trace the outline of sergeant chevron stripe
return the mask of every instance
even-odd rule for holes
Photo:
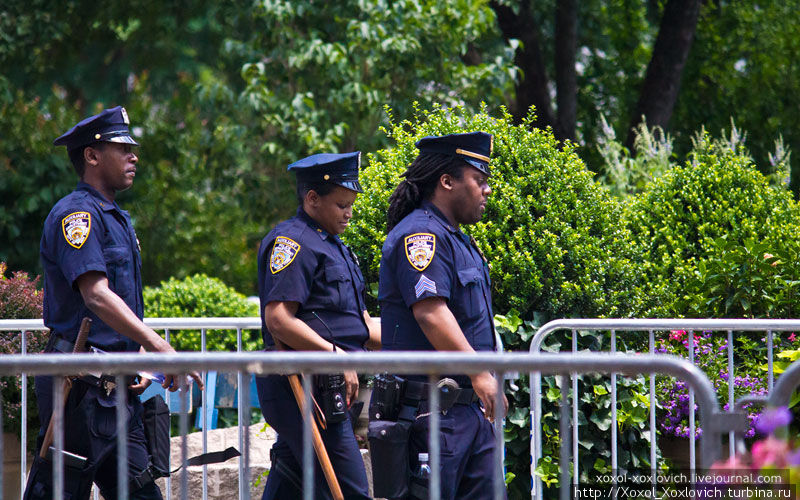
[[[437,293],[436,285],[434,281],[430,279],[423,274],[415,286],[416,297],[419,298],[423,293],[428,292],[435,294]]]

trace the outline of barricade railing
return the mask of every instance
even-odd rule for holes
[[[201,334],[200,352],[207,352],[207,330],[236,330],[236,352],[243,352],[243,330],[261,330],[261,321],[259,317],[207,317],[205,318],[144,318],[145,324],[156,331],[163,331],[167,342],[171,342],[172,333],[179,330],[199,330]],[[21,372],[21,376],[20,461],[20,498],[22,497],[27,477],[27,458],[26,449],[28,433],[27,422],[28,393],[27,374]],[[0,320],[0,332],[20,332],[20,354],[24,355],[28,353],[27,333],[47,330],[42,319]],[[208,444],[208,430],[207,393],[204,389],[201,393],[201,405],[204,409],[201,415],[202,431],[202,453],[206,453]],[[202,500],[208,500],[208,474],[207,465],[202,465]],[[237,399],[237,417],[239,422],[243,421],[243,398],[250,395],[239,389]],[[243,448],[243,443],[246,436],[245,430],[239,424],[238,433],[239,449]],[[166,477],[167,500],[171,500],[171,477]],[[243,388],[247,386],[240,372],[237,376],[237,388]],[[244,484],[241,480],[244,476],[243,462],[239,461],[240,484]],[[207,375],[207,370],[203,370],[201,374],[205,381]],[[168,392],[164,390],[165,398]]]
[[[427,373],[434,382],[441,373],[461,373],[470,374],[491,370],[497,374],[498,381],[502,381],[506,373],[517,372],[560,375],[564,384],[572,373],[618,373],[628,375],[659,373],[685,381],[695,392],[703,423],[717,420],[721,415],[712,384],[701,370],[685,360],[669,355],[631,355],[600,353],[580,353],[565,355],[518,353],[478,353],[474,354],[439,352],[426,353],[424,357],[414,352],[352,353],[346,356],[329,353],[303,352],[262,352],[242,353],[206,352],[201,353],[159,354],[114,353],[102,356],[86,354],[62,355],[55,354],[31,355],[10,355],[0,357],[0,375],[67,375],[80,372],[95,371],[117,376],[117,383],[123,383],[125,375],[143,370],[185,373],[198,369],[261,375],[273,373],[282,374],[298,373],[309,374],[339,372],[352,369],[360,373],[390,372],[400,374]],[[431,432],[429,437],[431,461],[430,499],[439,499],[439,396],[432,383],[430,392]],[[494,425],[496,444],[493,475],[495,500],[504,498],[501,419],[497,418]],[[722,424],[709,429],[701,445],[703,461],[708,464],[717,459],[720,453]],[[567,391],[562,391],[561,419],[564,439],[561,448],[561,464],[569,463],[569,448],[570,402]],[[245,472],[240,489],[240,498],[249,499],[249,441],[245,437],[242,456]],[[63,449],[63,422],[54,415],[56,426],[55,479],[58,484],[61,473],[58,450]],[[118,391],[120,400],[117,409],[119,446],[118,453],[124,453],[125,445],[123,391]],[[570,499],[569,467],[561,467],[560,499]],[[180,417],[182,461],[187,461],[186,434],[188,426],[185,410]],[[313,464],[311,439],[304,439],[304,464]],[[118,477],[127,478],[127,460],[118,458]],[[185,466],[181,471],[182,498],[186,498],[188,482]],[[248,391],[241,391],[245,416],[250,414]],[[310,484],[313,467],[304,468],[304,484]],[[499,389],[496,404],[501,409],[503,391]],[[181,391],[182,408],[186,410],[187,395]],[[313,498],[312,490],[305,488],[305,499]],[[119,490],[120,498],[127,496],[124,487]],[[306,404],[307,419],[311,419],[310,406]]]
[[[571,347],[568,352],[574,353],[578,351],[577,336],[579,331],[593,331],[610,332],[610,353],[616,352],[617,335],[632,332],[648,332],[648,353],[654,355],[655,343],[655,332],[682,330],[689,332],[687,354],[690,362],[694,364],[695,352],[695,341],[693,333],[698,331],[727,332],[727,337],[728,403],[728,411],[713,421],[703,421],[703,436],[710,431],[728,430],[729,452],[732,456],[735,451],[736,434],[746,423],[736,409],[742,407],[734,399],[734,378],[735,374],[733,332],[765,332],[767,348],[767,385],[771,400],[789,400],[786,391],[790,394],[796,385],[785,375],[781,377],[781,390],[773,393],[774,377],[774,332],[800,331],[800,320],[762,319],[561,319],[547,323],[538,329],[531,341],[530,353],[540,353],[546,339],[556,332],[566,330],[571,331]],[[531,453],[532,495],[538,499],[542,499],[542,482],[533,471],[542,457],[542,379],[540,374],[532,374],[531,381],[530,402],[532,410],[531,427]],[[650,459],[651,467],[655,467],[657,442],[656,435],[655,372],[646,372],[649,376],[649,403]],[[571,432],[572,450],[573,484],[577,484],[579,467],[577,442],[579,437],[577,421],[578,377],[572,374],[573,422]],[[611,438],[611,469],[616,471],[618,465],[616,372],[611,372]],[[695,415],[694,408],[697,392],[689,388],[689,466],[692,470],[696,468]],[[800,367],[791,371],[800,383]],[[709,466],[708,457],[704,457],[703,466]],[[767,400],[763,397],[752,400]]]

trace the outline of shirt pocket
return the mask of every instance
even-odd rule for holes
[[[351,278],[346,267],[342,265],[332,265],[325,268],[326,292],[330,300],[330,304],[335,308],[342,310],[354,309],[354,293],[352,289]]]
[[[103,252],[106,268],[107,277],[113,291],[123,299],[131,295],[134,285],[132,277],[132,258],[130,248],[123,246],[106,247]]]
[[[453,305],[456,312],[460,312],[460,315],[455,316],[457,320],[472,320],[486,314],[485,307],[485,301],[483,295],[483,277],[481,272],[476,266],[457,270],[459,284],[458,291],[455,297],[456,301]]]

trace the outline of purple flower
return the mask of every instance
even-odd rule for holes
[[[764,411],[757,420],[755,424],[756,430],[761,434],[772,434],[776,429],[788,425],[792,419],[791,413],[787,407],[779,407],[777,408],[769,408]]]

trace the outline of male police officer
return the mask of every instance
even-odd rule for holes
[[[174,353],[174,349],[155,332],[144,324],[139,244],[128,214],[115,203],[115,194],[131,187],[136,173],[138,157],[132,148],[139,145],[130,135],[128,115],[123,107],[115,107],[83,120],[53,142],[56,146],[64,145],[80,180],[75,190],[57,202],[45,221],[40,248],[40,255],[44,273],[44,324],[52,330],[46,352],[72,353],[81,319],[89,316],[93,321],[86,345],[106,351],[148,351]],[[117,498],[116,431],[116,389],[112,378],[85,376],[73,383],[64,411],[64,450],[87,458],[80,471],[67,470],[65,498],[87,499],[92,480],[105,498]],[[145,381],[128,387],[128,470],[130,499],[160,499],[162,495],[147,471],[148,459],[142,422],[142,405],[138,396],[150,382]],[[25,499],[50,499],[53,493],[49,462],[36,460],[32,468],[25,494]],[[54,377],[36,377],[35,383],[41,427],[38,444],[40,448],[52,413]],[[181,383],[172,375],[167,375],[163,386],[176,390]],[[81,475],[81,480],[71,479],[70,474]],[[193,378],[203,387],[198,375],[192,373]]]
[[[481,132],[425,137],[416,143],[420,153],[404,174],[405,179],[398,186],[390,199],[388,218],[389,233],[384,244],[379,277],[379,296],[384,350],[490,351],[495,348],[489,272],[487,262],[473,240],[460,231],[459,224],[474,224],[482,218],[491,189],[488,184],[492,136]],[[491,373],[484,372],[471,376],[448,375],[460,388],[451,407],[441,417],[441,495],[443,499],[465,498],[476,499],[489,498],[492,493],[491,471],[494,448],[492,421],[496,413],[495,402],[498,386]],[[407,376],[403,402],[419,406],[411,429],[410,456],[412,471],[417,467],[418,452],[428,452],[427,376]],[[411,490],[412,497],[424,494]]]
[[[295,216],[278,224],[261,242],[258,258],[258,280],[262,319],[262,335],[267,350],[278,348],[294,350],[315,350],[342,353],[380,347],[380,326],[370,318],[366,310],[364,281],[355,256],[338,237],[348,226],[356,196],[362,191],[358,178],[360,152],[342,154],[317,154],[293,163],[288,169],[296,173],[299,207]],[[266,420],[279,434],[271,452],[272,470],[268,477],[263,496],[264,500],[302,498],[302,418],[285,376],[273,375],[256,379],[260,404]],[[369,499],[366,474],[347,409],[358,394],[358,380],[355,372],[348,371],[341,375],[315,375],[315,395],[328,422],[321,435],[345,499]],[[331,498],[331,493],[318,465],[315,474],[315,498]]]

